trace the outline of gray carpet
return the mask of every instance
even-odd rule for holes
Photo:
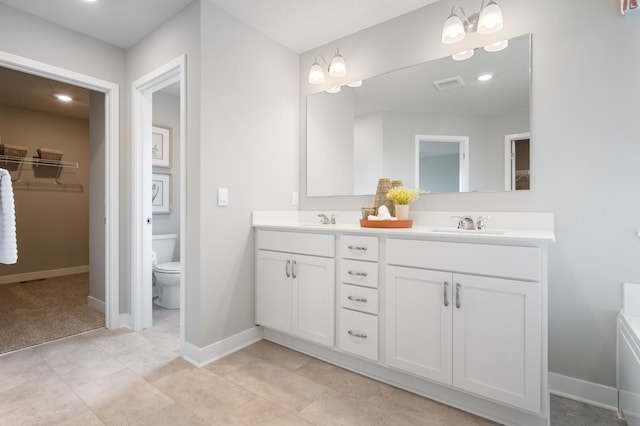
[[[87,304],[87,298],[89,294],[89,273],[80,274],[26,282],[0,285],[0,354],[76,334],[86,331],[104,327],[104,314],[91,308]]]

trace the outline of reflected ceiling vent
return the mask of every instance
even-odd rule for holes
[[[434,86],[440,91],[444,91],[456,89],[464,86],[466,84],[460,76],[451,77],[433,82]]]

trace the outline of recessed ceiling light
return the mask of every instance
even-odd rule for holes
[[[87,2],[95,2],[98,0],[84,0]]]
[[[63,102],[70,102],[73,100],[71,96],[64,94],[55,94],[54,96],[59,100]]]
[[[485,73],[480,75],[477,77],[477,80],[482,82],[490,80],[493,78],[493,74],[489,73]]]

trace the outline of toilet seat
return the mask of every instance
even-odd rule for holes
[[[153,267],[156,272],[158,272],[166,274],[179,274],[180,272],[180,262],[171,262],[167,263],[164,263],[156,265]]]

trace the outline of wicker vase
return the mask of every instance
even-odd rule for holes
[[[378,208],[383,205],[386,205],[391,215],[393,216],[395,211],[393,201],[388,199],[386,195],[388,191],[392,188],[391,181],[389,178],[380,178],[378,181],[377,191],[376,192],[374,206],[377,216],[378,212]]]

